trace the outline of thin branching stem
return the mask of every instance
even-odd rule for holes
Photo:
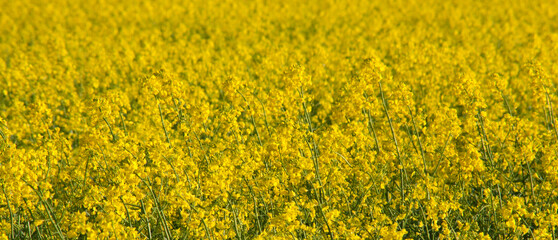
[[[419,144],[419,147],[424,169],[423,169],[425,177],[428,180],[429,175],[428,174],[427,164],[421,139],[419,135],[415,120],[414,119],[414,115],[412,112],[411,108],[408,106],[407,106],[410,113],[411,118],[414,129],[415,135]],[[428,181],[425,185],[427,195],[427,199],[430,200],[430,194],[428,186]]]
[[[5,189],[5,187],[2,183],[2,189],[7,203],[8,211],[9,209],[10,219],[10,225],[11,231],[10,233],[11,239],[15,239],[15,235],[13,213],[8,196]]]
[[[160,117],[162,125],[165,135],[167,141],[169,145],[169,148],[172,148],[172,144],[170,140],[169,135],[166,129],[166,126],[165,125],[163,116],[160,104],[158,104],[158,108],[160,115]]]
[[[401,156],[401,154],[398,142],[396,136],[391,117],[390,118],[389,112],[387,108],[387,102],[385,98],[383,90],[381,80],[379,83],[380,92],[382,100],[385,115],[386,115],[390,128],[393,139],[396,149],[397,157],[399,162],[400,168],[400,191],[403,203],[405,199],[405,189],[403,173],[405,168]]]

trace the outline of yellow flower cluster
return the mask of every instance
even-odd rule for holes
[[[414,239],[557,239],[558,231],[558,1],[546,0],[404,0],[382,1],[354,0],[335,1],[199,0],[118,1],[96,0],[0,0],[0,239]]]

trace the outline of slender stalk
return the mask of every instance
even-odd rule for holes
[[[478,119],[478,122],[477,122],[479,134],[481,138],[481,145],[486,156],[490,161],[491,167],[494,168],[494,159],[493,155],[484,126],[484,120],[481,114],[481,113],[480,109],[477,115]]]
[[[526,160],[528,169],[529,176],[531,187],[532,200],[534,201],[535,205],[537,205],[536,197],[534,189],[535,185],[534,184],[532,172],[532,169],[531,169],[529,160],[528,159]]]
[[[6,137],[2,130],[0,128],[0,137],[2,137],[2,146],[1,144],[2,150],[4,150],[7,145],[8,142]]]
[[[208,227],[205,221],[205,220],[202,219],[202,223],[204,226],[205,232],[206,230],[206,234],[208,238],[208,239],[212,240],[213,239],[211,235]]]
[[[64,240],[65,238],[58,224],[55,219],[51,209],[49,205],[47,204],[39,190],[34,188],[31,184],[24,180],[23,180],[31,189],[35,191],[35,192],[39,198],[39,199],[45,208],[45,209],[50,220],[53,224],[55,228],[60,239]]]
[[[120,196],[119,198],[121,201],[125,209],[127,217],[129,227],[132,227],[131,219],[130,218],[129,211],[127,207],[125,202],[124,202],[122,197]]]
[[[118,140],[118,136],[114,133],[112,127],[108,121],[104,116],[103,119],[105,123],[106,123],[109,128],[109,130],[112,136],[113,140],[113,142],[116,142]]]
[[[170,229],[167,223],[166,217],[160,204],[160,202],[157,196],[154,192],[151,186],[148,187],[154,199],[159,217],[161,220],[163,224],[164,229],[167,236],[167,239],[173,239],[171,234]],[[150,184],[151,185],[149,178],[147,179]]]
[[[387,107],[387,102],[384,96],[382,85],[380,80],[379,85],[380,91],[384,110],[386,117],[387,117],[390,128],[394,142],[396,149],[397,157],[401,166],[400,173],[400,191],[402,199],[403,203],[405,199],[404,184],[404,180],[403,173],[405,168],[402,160],[400,151],[396,136],[391,117],[390,116]]]
[[[318,150],[317,145],[313,136],[314,130],[312,124],[311,118],[308,111],[304,97],[304,91],[302,87],[299,90],[299,92],[302,102],[304,116],[308,125],[308,130],[311,134],[309,138],[312,142],[312,146],[310,145],[310,141],[306,140],[308,146],[311,151],[315,169],[316,178],[319,184],[319,189],[314,189],[315,194],[318,201],[319,212],[320,212],[328,229],[330,238],[333,240],[334,238],[333,233],[325,215],[322,209],[322,205],[324,194],[322,190],[323,184],[321,180],[319,169],[319,164],[318,157],[319,153]]]
[[[148,239],[152,240],[151,226],[150,222],[147,216],[147,213],[145,209],[145,206],[142,199],[141,201],[140,199],[141,207],[145,215],[145,219],[147,224],[148,232]]]
[[[229,203],[231,206],[231,211],[233,214],[233,219],[234,227],[236,235],[236,237],[240,240],[242,240],[242,234],[240,230],[240,227],[238,223],[238,217],[236,211],[232,206],[233,205]]]
[[[349,164],[349,167],[353,167],[343,155],[335,151],[332,152],[336,154],[339,156],[345,161],[348,166]]]
[[[263,146],[259,132],[256,125],[254,117],[252,111],[250,111],[251,123],[252,123],[256,133],[258,140],[260,146]],[[241,96],[248,106],[248,109],[251,109],[251,105],[250,104],[246,98],[241,92],[237,90],[237,91]],[[264,110],[264,117],[265,115],[265,108]],[[267,125],[267,121],[266,119],[266,123]],[[263,103],[262,106],[263,108]],[[261,104],[261,101],[260,102]]]
[[[437,171],[440,164],[444,157],[444,153],[447,146],[452,137],[452,134],[450,134],[447,139],[440,155],[440,157],[436,165],[436,166],[431,175],[435,175]]]
[[[510,105],[506,96],[502,91],[498,89],[504,101],[504,103],[507,109],[509,114],[511,115],[509,116],[513,116],[513,113]]]
[[[318,200],[318,204],[319,212],[324,220],[325,223],[327,228],[328,228],[329,235],[331,240],[335,239],[334,238],[334,236],[330,226],[325,215],[323,211],[323,207],[321,203]],[[317,198],[318,196],[318,192],[314,187],[314,192],[316,195]]]
[[[320,186],[320,188],[318,189],[320,197],[316,200],[321,201],[322,201],[324,196],[323,197],[324,194],[322,190],[323,184],[321,180],[321,178],[319,170],[319,153],[317,145],[313,136],[314,130],[312,125],[311,118],[308,112],[307,108],[306,103],[304,100],[304,92],[302,88],[302,86],[299,90],[299,93],[302,100],[302,104],[304,113],[304,116],[308,125],[308,130],[311,134],[309,137],[312,143],[312,146],[308,140],[306,140],[308,146],[311,152],[315,170],[316,179],[317,179]]]
[[[119,112],[121,123],[123,129],[126,136],[128,134],[127,131],[127,129],[124,121],[122,112]]]
[[[88,157],[86,161],[86,164],[84,172],[84,176],[83,185],[82,189],[84,189],[86,185],[87,179],[87,174],[89,165],[90,157]]]
[[[271,133],[267,119],[267,115],[265,109],[265,107],[263,103],[260,99],[256,97],[256,98],[260,103],[262,107],[263,110],[264,120],[266,126],[267,132],[268,130],[268,135],[271,136]]]
[[[31,227],[30,228],[30,223],[31,222],[27,221],[27,227],[29,238],[33,237],[32,236]]]
[[[209,157],[207,156],[207,152],[203,146],[203,145],[200,138],[199,137],[196,131],[193,131],[196,138],[200,147],[204,154],[204,159],[207,165],[209,166]]]
[[[257,210],[257,200],[255,196],[253,191],[252,186],[249,185],[249,183],[245,177],[243,177],[243,179],[249,189],[250,194],[253,200],[254,206],[254,213],[256,222],[258,229],[258,234],[262,232],[262,229],[260,221],[260,216]]]
[[[151,194],[155,204],[155,208],[157,209],[157,213],[162,223],[163,232],[164,232],[167,237],[167,239],[173,239],[164,214],[161,207],[160,202],[157,196],[153,190],[149,179],[148,177],[146,181],[138,175],[136,173],[136,175],[146,186]]]
[[[23,199],[27,207],[26,208],[29,214],[30,215],[33,222],[36,222],[37,220],[31,210],[28,206],[29,206],[29,204],[26,199]],[[36,224],[35,229],[38,235],[38,239],[43,239],[42,235],[38,226]]]
[[[428,227],[428,223],[426,218],[422,204],[419,203],[420,208],[422,215],[424,223],[424,226],[426,230],[428,239],[431,240],[430,232]]]
[[[255,122],[254,117],[255,116],[251,115],[251,121],[255,130],[258,140],[260,146],[263,146],[261,138]]]
[[[204,219],[202,217],[201,222],[203,224],[206,234],[207,238],[211,240],[213,239],[211,235],[208,227]],[[199,213],[195,207],[191,204],[190,205],[191,209],[195,210],[194,211],[194,212]]]
[[[174,166],[171,162],[170,159],[165,156],[163,156],[163,157],[171,167],[175,175],[175,183],[176,183],[180,182],[180,179],[178,174]]]
[[[555,121],[554,117],[552,103],[549,95],[545,87],[545,91],[548,107],[548,109],[550,117],[550,125],[553,129],[555,135],[558,140],[558,130],[555,123],[557,122]]]
[[[420,153],[423,161],[424,173],[426,179],[428,180],[428,173],[426,161],[423,147],[418,131],[415,120],[414,121],[414,116],[410,107],[408,106],[407,106],[410,113],[411,118],[415,133],[415,136],[416,134],[419,145]],[[425,184],[425,186],[427,194],[427,199],[430,200],[430,195],[429,191],[428,184]]]
[[[369,108],[368,110],[367,108],[366,113],[368,118],[368,122],[370,127],[371,132],[373,135],[375,142],[378,153],[381,152],[380,146],[379,143],[375,129],[374,124],[374,123],[371,116]]]
[[[312,148],[308,140],[306,140],[306,142],[309,148],[312,152],[312,156],[311,157],[314,163],[315,170],[316,174],[316,178],[321,188],[323,185],[321,179],[321,177],[319,171],[319,163],[313,152]],[[322,197],[318,198],[318,201],[321,201]]]
[[[166,129],[163,116],[160,104],[158,104],[158,108],[160,115],[160,117],[162,125],[165,135],[167,141],[169,145],[169,148],[172,148],[172,146],[171,142],[169,138],[169,135]]]
[[[15,232],[14,225],[13,212],[10,203],[9,199],[5,190],[5,187],[2,183],[2,189],[5,196],[5,197],[7,204],[8,209],[10,214],[10,219],[11,235],[10,233],[11,239],[15,239]]]

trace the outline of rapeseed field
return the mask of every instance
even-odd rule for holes
[[[391,0],[302,0],[143,0],[0,0],[0,239],[424,239],[558,239],[558,0]]]

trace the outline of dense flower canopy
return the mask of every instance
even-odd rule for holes
[[[546,0],[414,0],[373,1],[365,0],[275,0],[110,1],[106,0],[0,0],[0,239],[460,239],[558,238],[558,125],[554,107],[558,105],[558,1]]]

